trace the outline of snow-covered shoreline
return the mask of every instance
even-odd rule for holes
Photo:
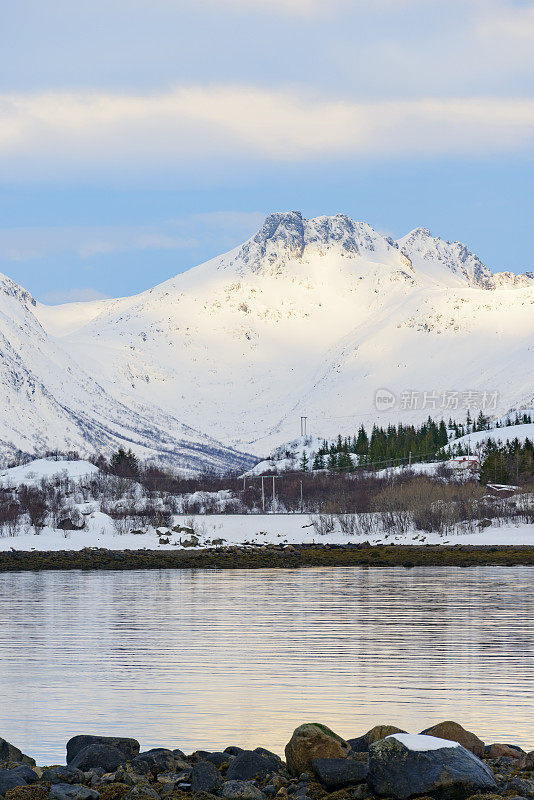
[[[329,515],[290,514],[244,515],[177,515],[174,520],[174,526],[192,526],[199,541],[197,547],[184,547],[179,542],[188,541],[189,535],[164,528],[149,528],[143,533],[119,533],[110,518],[100,512],[94,512],[86,517],[86,529],[78,531],[62,531],[45,527],[36,535],[33,530],[0,538],[0,551],[77,551],[87,548],[103,548],[111,550],[200,550],[213,547],[221,548],[234,546],[259,547],[267,545],[343,545],[368,543],[375,546],[386,544],[420,546],[429,545],[534,546],[534,524],[513,524],[493,525],[474,532],[443,535],[412,530],[402,535],[382,533],[368,535],[343,533],[336,524],[334,530],[323,534],[318,534],[312,523],[321,519],[330,521]],[[168,538],[170,542],[159,542]]]

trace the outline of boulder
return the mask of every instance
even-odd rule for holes
[[[196,535],[192,535],[188,538],[180,539],[180,545],[185,548],[193,547],[197,547],[199,544],[199,537],[195,536]]]
[[[21,764],[14,767],[10,767],[11,771],[15,773],[24,779],[27,784],[33,784],[39,780],[39,776],[29,765]]]
[[[494,790],[497,786],[492,771],[469,750],[457,743],[424,735],[395,734],[370,745],[368,784],[374,793],[391,797],[400,800],[418,795],[432,794],[436,798],[461,800],[481,790]]]
[[[374,727],[364,735],[356,738],[347,740],[353,752],[368,752],[370,744],[385,738],[390,735],[397,733],[407,733],[403,730],[391,725],[379,725]]]
[[[245,752],[244,749],[237,746],[229,746],[222,752],[230,754],[231,755],[236,756],[244,752]]]
[[[88,745],[79,751],[69,763],[69,767],[79,769],[85,772],[94,768],[101,768],[106,772],[114,772],[122,763],[126,762],[127,758],[124,753],[116,747],[106,744],[95,744]]]
[[[226,780],[234,780],[247,781],[266,777],[278,769],[280,765],[273,762],[273,759],[251,750],[244,750],[232,760],[228,768],[226,775]]]
[[[253,752],[262,756],[272,763],[274,769],[280,769],[283,765],[282,759],[276,754],[266,749],[261,747],[256,747]]]
[[[266,797],[264,793],[252,783],[244,781],[234,780],[229,780],[224,783],[220,792],[221,796],[227,800],[266,800]]]
[[[191,775],[191,792],[202,792],[213,793],[218,789],[222,782],[222,777],[215,765],[207,761],[200,761],[194,764]]]
[[[162,772],[173,771],[176,761],[176,759],[172,751],[164,748],[155,748],[141,753],[131,762],[134,769],[138,767],[144,768],[148,768],[149,772],[155,777]]]
[[[306,771],[311,771],[313,761],[322,758],[346,758],[350,750],[350,746],[347,742],[324,725],[317,723],[310,723],[299,726],[294,732],[285,749],[286,761],[288,769],[292,774],[297,776]]]
[[[218,752],[205,752],[200,760],[204,761],[209,762],[217,767],[224,765],[228,765],[233,758],[228,753]]]
[[[486,746],[484,755],[488,758],[493,759],[504,757],[517,759],[518,760],[522,760],[527,754],[519,747],[502,743],[493,743],[493,744]]]
[[[35,766],[35,760],[22,753],[22,751],[4,739],[0,737],[0,764],[11,762],[18,762],[32,767]]]
[[[84,773],[79,769],[68,766],[52,766],[44,769],[42,776],[42,780],[51,784],[64,783],[70,784],[81,783],[84,779]]]
[[[444,721],[421,732],[421,735],[427,735],[456,742],[472,752],[479,757],[483,757],[485,749],[485,744],[475,734],[468,731],[454,721]]]
[[[8,790],[21,786],[26,786],[27,784],[25,780],[21,775],[17,774],[16,770],[2,769],[0,771],[0,795],[5,795]]]
[[[529,771],[533,771],[534,769],[534,751],[531,751],[526,754],[524,762],[524,769],[528,770]]]
[[[103,744],[112,746],[123,752],[127,759],[132,759],[139,754],[140,748],[139,742],[135,739],[122,737],[111,737],[92,735],[76,735],[67,742],[67,763],[69,764],[79,751],[91,744]]]
[[[81,784],[71,784],[65,783],[63,784],[56,784],[51,787],[49,795],[50,800],[98,800],[100,793]]]
[[[508,792],[512,791],[521,796],[527,798],[534,798],[534,781],[525,779],[518,776],[516,776],[506,783],[505,790]]]
[[[313,760],[312,766],[316,775],[327,790],[333,790],[365,781],[368,773],[368,767],[366,763],[349,758],[343,759],[321,759]]]

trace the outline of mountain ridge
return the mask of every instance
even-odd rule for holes
[[[68,419],[69,440],[111,447],[124,437],[152,458],[171,458],[174,446],[182,465],[222,467],[225,461],[237,467],[250,451],[262,455],[297,433],[301,416],[308,416],[314,434],[327,437],[356,429],[361,422],[418,421],[427,415],[465,417],[465,408],[450,409],[402,407],[404,393],[499,392],[496,416],[531,400],[534,390],[529,374],[534,336],[534,274],[493,273],[464,245],[435,237],[423,227],[396,241],[343,214],[306,220],[300,212],[278,212],[268,216],[259,231],[235,249],[131,297],[50,307],[39,303],[7,277],[0,307],[0,350],[7,353],[12,375],[25,385],[36,375],[39,388],[34,403],[1,372],[13,407],[19,401],[40,446],[50,417],[56,420],[45,440],[61,439],[57,420]],[[387,417],[374,406],[377,389],[387,389],[397,398]],[[23,438],[17,418],[8,415],[0,439]],[[9,351],[11,329],[17,317],[28,341]],[[47,409],[34,414],[40,402]],[[40,360],[31,353],[41,348]]]

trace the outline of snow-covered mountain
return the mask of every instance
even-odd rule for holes
[[[54,307],[26,303],[38,333],[62,362],[55,384],[49,387],[50,401],[59,404],[70,381],[76,388],[66,393],[78,416],[88,407],[92,419],[102,412],[94,397],[106,397],[104,419],[129,420],[129,435],[141,428],[144,442],[178,429],[177,419],[236,449],[264,454],[298,434],[301,414],[308,416],[308,432],[327,438],[375,421],[416,420],[430,415],[465,417],[462,397],[499,392],[494,414],[501,415],[513,407],[533,406],[534,274],[493,273],[462,244],[446,242],[419,228],[397,242],[343,215],[306,220],[296,212],[269,215],[260,231],[242,246],[134,297]],[[375,391],[386,388],[395,395],[395,405],[386,412],[375,410]],[[458,409],[440,407],[443,392],[458,392]],[[407,402],[408,393],[418,394],[418,408]],[[140,421],[125,415],[123,409],[135,409]],[[33,354],[25,353],[21,363],[32,363]],[[95,423],[94,440],[103,433]]]
[[[180,422],[158,407],[148,407],[133,396],[122,402],[108,393],[98,379],[77,362],[42,327],[36,316],[36,302],[30,294],[5,276],[0,276],[0,383],[2,394],[0,422],[0,464],[22,453],[33,454],[55,449],[79,451],[84,454],[109,453],[121,445],[131,447],[144,459],[172,461],[178,467],[192,470],[238,468],[243,464],[250,464],[252,459],[236,452]]]

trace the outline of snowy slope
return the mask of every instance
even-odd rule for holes
[[[456,446],[460,445],[464,448],[471,448],[472,453],[476,453],[478,448],[488,440],[492,440],[497,443],[504,443],[511,442],[517,439],[520,443],[524,443],[527,438],[534,443],[534,423],[528,424],[516,425],[500,428],[494,428],[488,431],[478,431],[452,441],[450,446]]]
[[[420,228],[397,242],[342,215],[306,220],[297,212],[270,215],[261,230],[242,246],[139,295],[87,307],[76,329],[69,308],[33,310],[50,333],[69,331],[57,341],[77,363],[99,378],[107,393],[124,405],[134,401],[176,417],[235,447],[263,455],[298,432],[301,414],[309,416],[308,430],[323,438],[354,431],[360,423],[420,420],[431,414],[465,418],[466,408],[442,409],[438,402],[443,392],[499,392],[495,415],[533,400],[534,276],[495,275],[462,244],[446,242]],[[401,394],[412,391],[437,393],[437,407],[403,408]],[[373,397],[378,388],[388,388],[398,397],[395,407],[386,414],[375,411]]]
[[[42,479],[49,480],[56,477],[67,478],[74,481],[99,473],[98,468],[90,462],[82,460],[73,460],[57,461],[50,459],[37,459],[25,464],[0,471],[0,487],[17,487],[22,484],[29,485],[39,485]]]
[[[80,362],[75,361],[41,325],[36,316],[36,302],[30,294],[5,276],[0,276],[0,390],[2,394],[0,422],[0,464],[21,453],[38,454],[51,450],[78,451],[82,454],[109,453],[121,445],[130,447],[142,458],[172,460],[176,466],[193,470],[235,468],[250,465],[252,460],[236,453],[210,438],[183,424],[160,408],[146,406],[136,397],[125,397],[123,402],[109,394],[97,377],[98,370],[91,374]]]

